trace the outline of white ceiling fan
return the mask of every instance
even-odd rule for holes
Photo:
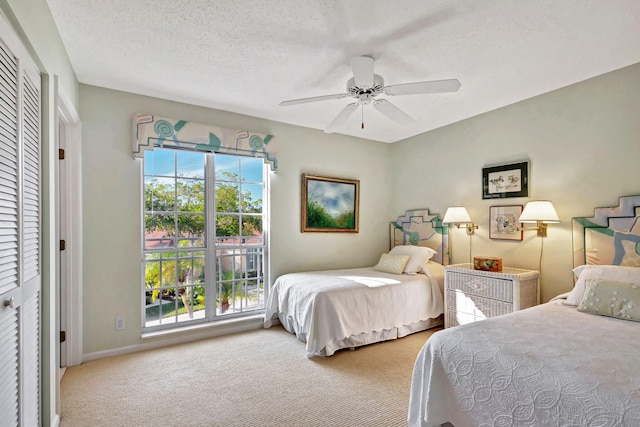
[[[409,83],[385,86],[383,78],[379,75],[373,73],[374,59],[367,56],[352,57],[350,62],[353,72],[353,77],[348,80],[346,85],[347,89],[346,93],[334,94],[283,101],[278,105],[286,106],[351,97],[357,100],[347,105],[326,128],[325,132],[332,133],[349,118],[358,107],[370,104],[374,108],[393,121],[403,124],[411,124],[414,120],[410,116],[385,99],[375,99],[377,95],[384,94],[389,96],[436,93],[453,92],[457,91],[461,86],[460,82],[456,79],[439,80]]]

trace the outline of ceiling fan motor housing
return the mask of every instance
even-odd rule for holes
[[[355,80],[352,76],[347,82],[347,92],[350,96],[358,99],[362,99],[362,95],[369,95],[369,98],[377,95],[383,92],[384,88],[384,79],[380,75],[374,74],[373,79],[373,85],[370,87],[360,87],[355,84]]]

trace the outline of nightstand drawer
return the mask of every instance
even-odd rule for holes
[[[446,277],[448,291],[460,291],[468,295],[474,295],[507,302],[513,302],[513,281],[496,278],[484,277],[480,277],[476,275],[472,275],[448,271]]]
[[[535,305],[539,303],[539,272],[535,271],[506,267],[500,272],[492,272],[473,269],[473,264],[458,264],[445,267],[445,327],[461,325],[492,317],[498,316]]]
[[[500,301],[475,295],[458,290],[448,290],[446,299],[447,303],[447,310],[454,311],[461,313],[465,313],[473,316],[477,319],[482,319],[501,315],[509,313],[513,311],[513,305],[509,302]]]

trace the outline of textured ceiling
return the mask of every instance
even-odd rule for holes
[[[352,98],[281,107],[277,104],[284,100],[345,92],[346,80],[352,76],[349,58],[365,54],[375,58],[375,71],[389,84],[456,78],[463,84],[458,92],[388,97],[380,94],[415,119],[415,124],[403,125],[391,121],[369,106],[357,111],[337,132],[384,142],[394,142],[592,77],[640,62],[640,0],[419,0],[393,1],[387,0],[311,1],[289,0],[47,0],[79,81],[87,84],[163,98],[323,130]],[[365,128],[360,128],[363,113]]]

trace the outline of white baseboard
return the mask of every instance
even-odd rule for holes
[[[263,328],[263,316],[257,316],[252,318],[235,321],[226,322],[222,324],[206,325],[195,328],[187,328],[180,330],[165,331],[151,334],[146,334],[143,338],[145,342],[138,344],[85,354],[82,360],[84,362],[115,356],[127,354],[184,343],[220,336]]]

